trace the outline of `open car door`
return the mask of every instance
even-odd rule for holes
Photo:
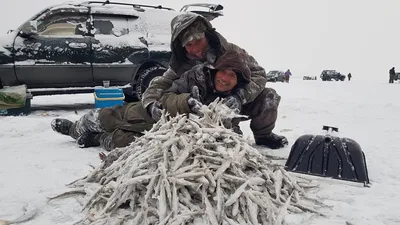
[[[210,21],[220,16],[224,16],[223,15],[222,9],[223,11],[223,6],[219,4],[211,4],[203,3],[199,3],[197,4],[191,4],[185,5],[181,8],[180,12],[191,12],[199,14],[203,16],[208,20]]]

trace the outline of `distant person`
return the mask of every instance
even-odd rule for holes
[[[389,83],[393,83],[395,78],[396,73],[395,72],[395,67],[392,67],[389,71]]]
[[[284,74],[284,76],[285,82],[289,83],[290,77],[292,75],[290,71],[290,69],[288,69]]]
[[[350,81],[352,77],[351,73],[350,73],[346,76],[348,77],[348,81]]]

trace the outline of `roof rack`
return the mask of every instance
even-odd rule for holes
[[[148,8],[161,9],[170,10],[174,11],[174,9],[161,6],[162,5],[154,6],[149,5],[133,4],[127,3],[115,2],[111,2],[108,0],[104,1],[86,1],[81,3],[82,5],[95,4],[102,4],[103,6],[106,5],[120,5],[131,6],[135,8],[138,8],[143,7]]]

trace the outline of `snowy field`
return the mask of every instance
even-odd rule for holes
[[[398,148],[400,129],[397,124],[400,107],[398,96],[400,84],[390,85],[382,81],[359,81],[331,82],[292,80],[291,83],[268,83],[268,87],[274,87],[282,97],[277,124],[275,132],[286,135],[290,142],[289,146],[273,153],[283,156],[287,156],[294,141],[303,134],[323,134],[322,125],[329,125],[339,127],[337,135],[354,139],[360,144],[366,156],[370,179],[372,184],[370,188],[365,188],[358,184],[333,180],[328,178],[317,178],[321,185],[315,192],[316,196],[332,207],[323,211],[329,218],[306,215],[287,217],[288,224],[343,225],[347,222],[356,225],[393,225],[400,224],[400,196],[397,191],[400,184],[400,163],[400,152]],[[57,200],[46,204],[46,197],[52,196],[66,190],[65,184],[84,176],[91,170],[90,165],[97,166],[100,162],[98,155],[101,148],[79,149],[71,138],[57,134],[50,127],[51,119],[61,116],[72,120],[77,119],[93,106],[93,96],[88,95],[72,95],[35,97],[32,102],[35,111],[30,116],[10,117],[0,117],[0,219],[11,219],[21,212],[22,206],[27,203],[38,208],[38,215],[32,220],[23,224],[30,225],[51,225],[72,224],[81,218],[79,203],[74,198]],[[248,122],[240,125],[246,136],[251,134]],[[263,151],[271,151],[265,148],[257,148]]]

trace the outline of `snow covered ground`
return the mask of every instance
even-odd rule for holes
[[[400,136],[400,129],[397,124],[400,107],[398,96],[400,84],[390,85],[384,82],[359,80],[339,82],[306,81],[293,79],[290,83],[268,83],[269,87],[275,88],[282,97],[277,124],[275,132],[286,135],[290,142],[289,146],[273,153],[283,156],[287,156],[294,141],[303,134],[323,134],[322,125],[330,125],[340,127],[337,135],[354,139],[360,144],[366,155],[370,179],[372,184],[369,189],[353,183],[338,181],[327,178],[318,178],[322,186],[315,191],[317,196],[333,208],[324,210],[328,218],[307,215],[287,217],[289,224],[344,225],[346,220],[356,225],[393,225],[400,224],[399,210],[400,206],[400,196],[397,189],[400,185],[399,165],[400,155],[397,136]],[[80,206],[74,198],[57,200],[46,204],[46,197],[52,196],[66,190],[65,184],[84,176],[91,170],[90,165],[97,166],[100,162],[98,155],[101,148],[79,149],[71,138],[53,132],[50,125],[52,118],[63,117],[73,120],[77,119],[93,106],[93,98],[91,94],[73,95],[36,97],[31,101],[36,110],[30,116],[10,117],[0,117],[0,219],[11,219],[21,212],[22,205],[28,203],[38,208],[38,215],[32,220],[23,224],[36,225],[52,225],[71,224],[81,218]],[[247,122],[240,124],[245,135],[252,135]],[[257,148],[264,151],[270,151],[265,148]]]

